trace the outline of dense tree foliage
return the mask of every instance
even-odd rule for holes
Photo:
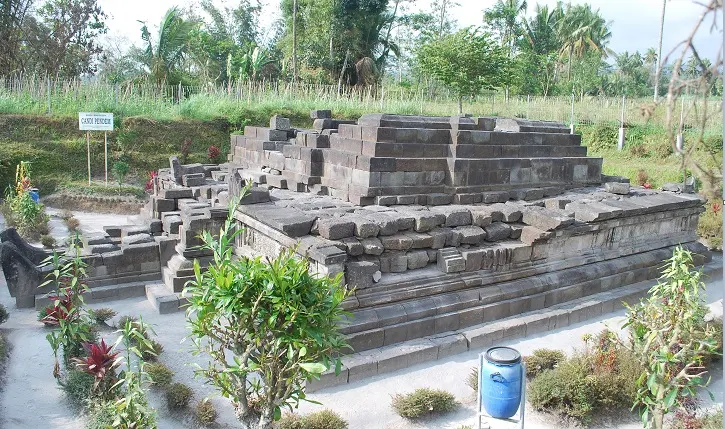
[[[143,23],[139,33],[143,41],[138,47],[127,42],[98,37],[106,32],[105,15],[95,0],[5,0],[0,3],[0,76],[19,74],[51,75],[66,79],[96,74],[113,84],[136,79],[171,85],[198,85],[230,88],[239,83],[280,80],[344,86],[400,85],[433,94],[445,85],[424,71],[418,54],[423,46],[437,42],[456,32],[458,25],[451,17],[459,4],[456,0],[433,0],[425,10],[413,0],[278,0],[278,19],[269,30],[260,28],[257,20],[263,8],[259,0],[202,0],[185,8],[173,7],[159,22]],[[611,23],[589,4],[539,5],[533,0],[498,0],[482,13],[481,28],[491,36],[491,41],[501,48],[508,60],[504,84],[507,94],[538,95],[624,95],[635,97],[653,95],[656,79],[662,96],[673,74],[672,64],[664,64],[658,74],[659,58],[654,47],[644,52],[614,52],[610,49]],[[694,61],[684,62],[678,72],[690,78],[704,72]],[[720,82],[711,89],[714,96],[722,93]]]
[[[429,74],[454,92],[459,100],[459,113],[462,113],[462,99],[466,96],[474,96],[484,89],[495,89],[505,83],[508,72],[508,62],[504,49],[494,43],[489,35],[477,29],[469,28],[437,39],[423,45],[418,52],[418,60],[423,71]]]

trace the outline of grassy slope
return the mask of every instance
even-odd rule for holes
[[[311,121],[307,112],[310,107],[301,102],[280,108],[271,103],[253,106],[238,105],[228,112],[220,105],[215,118],[213,105],[183,105],[205,119],[174,119],[162,120],[139,117],[117,118],[117,131],[109,134],[109,169],[114,155],[123,152],[130,157],[130,163],[138,182],[144,181],[148,172],[168,165],[168,157],[177,154],[185,137],[192,140],[190,162],[205,162],[209,145],[217,145],[225,154],[229,149],[229,134],[240,132],[244,125],[264,126],[271,115],[278,114],[289,117],[296,126],[311,127]],[[85,135],[77,129],[77,118],[69,116],[0,115],[0,189],[13,181],[15,166],[21,160],[30,161],[35,181],[44,193],[50,192],[63,183],[83,181],[87,176]],[[589,147],[589,155],[604,157],[604,173],[626,176],[636,183],[639,170],[644,169],[653,187],[680,180],[680,157],[666,154],[667,138],[663,128],[652,126],[634,126],[627,130],[627,148],[621,152],[615,150],[617,129],[615,125],[582,125],[579,129],[583,136],[583,144]],[[93,175],[100,178],[103,173],[103,149],[102,134],[94,133],[91,145]],[[712,155],[705,151],[698,152],[697,157],[713,168],[721,168],[721,144],[719,151]],[[375,107],[362,105],[357,109],[335,110],[335,117],[354,118],[362,114],[364,110],[375,111]],[[721,140],[721,136],[712,136],[711,141]]]

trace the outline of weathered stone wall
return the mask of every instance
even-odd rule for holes
[[[586,158],[586,148],[581,146],[581,136],[568,134],[568,130],[560,124],[536,121],[510,120],[497,118],[437,117],[383,115],[364,115],[354,124],[337,124],[336,128],[313,131],[295,130],[284,124],[286,129],[246,127],[244,136],[232,136],[231,161],[247,168],[246,177],[254,182],[276,188],[333,196],[360,205],[422,204],[433,205],[453,203],[502,202],[511,198],[529,200],[559,194],[562,190],[601,183],[601,158]]]

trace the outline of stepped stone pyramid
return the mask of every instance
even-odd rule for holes
[[[696,262],[703,263],[711,257],[697,241],[697,223],[705,201],[682,186],[660,191],[631,186],[626,179],[601,175],[602,159],[587,157],[579,135],[571,135],[562,123],[486,117],[436,117],[371,114],[354,121],[333,120],[329,110],[312,111],[313,129],[295,129],[287,118],[271,117],[269,128],[246,127],[243,135],[233,135],[226,165],[181,165],[175,157],[154,179],[151,199],[134,224],[106,228],[104,233],[84,238],[84,253],[89,263],[91,298],[102,300],[145,294],[161,313],[178,310],[185,300],[179,293],[192,276],[194,259],[203,267],[211,261],[211,252],[198,248],[200,231],[217,231],[227,216],[229,202],[250,181],[253,186],[234,214],[242,233],[236,237],[236,255],[276,257],[283,249],[295,249],[317,275],[342,276],[344,284],[354,292],[344,305],[352,315],[341,327],[354,351],[344,358],[343,377],[326,374],[316,387],[347,382],[471,349],[479,349],[506,337],[526,335],[564,326],[615,308],[623,300],[639,296],[647,290],[640,282],[658,277],[661,263],[671,255],[674,246],[681,245],[697,253]],[[41,305],[46,301],[36,300],[38,272],[34,257],[18,240],[0,236],[4,246],[0,261],[17,305]]]
[[[498,118],[436,117],[369,114],[361,117],[356,124],[336,124],[338,129],[324,129],[313,132],[246,127],[244,135],[232,137],[232,162],[252,170],[245,178],[276,188],[330,195],[363,206],[372,205],[415,204],[437,205],[453,203],[505,202],[511,198],[529,200],[557,194],[567,189],[600,184],[602,158],[586,158],[586,148],[581,145],[581,136],[569,134],[569,130],[561,123]]]

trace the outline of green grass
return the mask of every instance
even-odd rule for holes
[[[347,91],[339,94],[335,85],[292,85],[281,82],[249,84],[243,83],[231,88],[183,87],[181,98],[178,86],[164,86],[131,84],[113,85],[102,82],[51,82],[31,77],[14,81],[8,88],[0,88],[0,113],[13,114],[49,114],[76,117],[78,111],[103,111],[116,113],[118,126],[122,117],[141,116],[157,120],[172,120],[187,119],[208,120],[221,117],[238,127],[251,123],[266,122],[271,114],[278,113],[291,117],[296,125],[303,126],[311,123],[307,113],[313,109],[331,109],[337,118],[355,118],[370,112],[382,112],[404,114],[457,115],[457,99],[445,90],[428,90],[387,85],[374,91],[367,90]],[[500,94],[486,94],[464,102],[464,111],[476,115],[493,115],[570,122],[572,100],[569,96],[547,97],[510,96],[507,100]],[[574,100],[574,116],[576,124],[618,122],[621,112],[621,98],[588,97]],[[627,99],[625,106],[626,123],[639,125],[650,124],[661,126],[665,125],[665,108],[660,106],[650,114],[645,114],[651,104],[651,98]],[[708,133],[719,133],[723,124],[719,115],[715,115],[708,126]],[[693,118],[686,118],[686,123],[693,122]]]

